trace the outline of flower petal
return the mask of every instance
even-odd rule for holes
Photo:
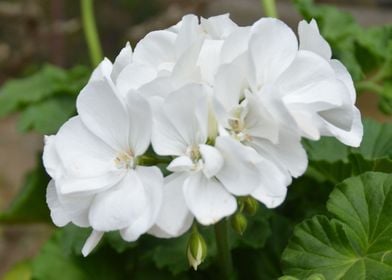
[[[157,76],[157,71],[150,66],[143,64],[136,63],[132,63],[127,65],[119,74],[116,83],[118,89],[122,96],[125,98],[130,90],[135,90],[148,83],[154,80]]]
[[[172,172],[177,172],[190,171],[194,165],[194,164],[191,159],[187,156],[181,156],[177,157],[173,160],[170,163],[167,167],[167,171],[168,170]]]
[[[291,63],[294,59],[298,49],[298,43],[295,35],[291,29],[283,22],[277,19],[269,18],[262,18],[253,25],[251,31],[251,37],[249,41],[249,49],[256,72],[256,79],[259,83],[259,85],[263,85],[266,83],[275,81],[279,76]]]
[[[210,178],[216,175],[222,167],[224,163],[224,159],[222,155],[219,150],[218,150],[214,147],[208,145],[202,144],[199,147],[200,153],[204,163],[203,167],[203,171],[204,175],[208,178]]]
[[[170,62],[175,62],[176,56],[174,46],[175,41],[177,36],[175,33],[165,30],[161,30],[159,31],[154,31],[147,34],[143,39],[139,41],[135,48],[133,57],[133,61],[142,64],[146,64],[154,67],[159,70],[160,65]]]
[[[233,194],[238,196],[245,195],[249,195],[253,190],[259,186],[260,182],[260,178],[259,171],[256,164],[262,159],[260,157],[254,149],[243,145],[230,137],[221,137],[216,138],[216,147],[222,154],[224,158],[224,164],[222,168],[216,176],[228,191]]]
[[[123,239],[127,241],[134,241],[138,239],[140,235],[146,232],[152,227],[155,222],[161,208],[162,203],[163,191],[163,177],[161,171],[156,167],[144,167],[140,166],[136,168],[136,172],[141,180],[148,196],[148,204],[145,208],[143,213],[126,228],[120,231],[120,233]]]
[[[202,85],[194,84],[190,84],[174,92],[167,97],[158,112],[155,112],[154,125],[152,140],[152,144],[156,152],[161,155],[181,155],[185,154],[187,147],[206,142],[208,131],[208,102],[205,90]]]
[[[121,179],[123,175],[122,171],[116,168],[114,162],[116,154],[113,150],[100,139],[94,135],[84,126],[79,117],[73,117],[61,127],[55,139],[55,146],[58,156],[61,161],[63,167],[62,176],[55,179],[61,193],[88,192],[99,190],[115,184]]]
[[[103,80],[110,78],[113,69],[113,65],[112,63],[108,58],[104,58],[100,63],[94,70],[89,80],[89,82]]]
[[[270,141],[260,138],[256,138],[251,142],[247,143],[252,147],[261,155],[265,158],[274,162],[284,170],[288,170],[293,177],[297,177],[303,174],[306,170],[308,161],[306,152],[301,144],[301,140],[297,133],[292,131],[286,127],[282,127],[279,137],[279,143],[273,145]]]
[[[61,176],[62,170],[62,164],[58,155],[57,151],[55,147],[55,141],[56,136],[52,135],[53,136],[45,136],[44,141],[45,143],[43,153],[43,164],[47,173],[51,176],[51,178],[55,179]]]
[[[210,17],[206,19],[202,17],[200,25],[213,39],[221,39],[225,38],[238,28],[238,25],[232,21],[229,17],[229,13],[225,14],[224,14],[216,16]]]
[[[55,183],[54,180],[51,180],[48,185],[46,195],[46,201],[50,210],[50,215],[54,224],[60,227],[64,226],[70,222],[71,222],[71,218],[69,216],[63,209],[61,204],[58,199],[57,191],[55,187]]]
[[[181,235],[189,229],[193,221],[193,216],[189,210],[184,198],[183,189],[183,184],[188,174],[182,173],[174,173],[164,178],[163,199],[163,203],[156,221],[155,227],[149,232],[153,235],[160,237],[176,237]]]
[[[92,232],[86,241],[82,249],[82,253],[84,257],[85,257],[91,253],[91,252],[96,246],[102,238],[104,233],[99,231],[93,230]]]
[[[77,99],[77,108],[81,119],[85,126],[94,134],[103,140],[107,144],[111,146],[115,150],[128,150],[128,144],[129,120],[125,107],[120,99],[118,99],[114,90],[109,81],[105,80],[95,81],[89,82],[79,95]]]
[[[291,177],[288,173],[283,171],[276,166],[272,163],[264,159],[258,166],[261,178],[260,185],[253,191],[251,195],[269,208],[274,208],[280,205],[284,200],[286,196],[287,192],[287,187],[291,182]]]
[[[116,81],[120,73],[127,65],[131,63],[132,59],[132,48],[129,42],[127,42],[125,46],[120,52],[116,58],[113,64],[113,68],[111,72],[111,80]]]
[[[184,183],[184,195],[186,203],[191,211],[198,221],[200,223],[204,225],[208,225],[216,223],[221,219],[234,213],[237,207],[236,199],[225,190],[222,184],[215,179],[207,179],[203,174],[199,172],[187,178]]]
[[[332,55],[331,48],[326,40],[321,36],[318,28],[317,23],[313,18],[308,24],[305,20],[301,21],[298,26],[298,32],[300,44],[300,49],[305,50],[311,51],[321,56],[328,61],[329,61]]]
[[[225,40],[222,47],[220,58],[222,64],[226,63],[230,63],[239,56],[244,53],[248,50],[248,46],[250,33],[250,27],[239,27],[229,35]]]
[[[141,96],[135,92],[131,92],[127,97],[127,105],[129,116],[129,133],[129,146],[133,151],[135,156],[142,155],[147,149],[150,144],[152,129],[152,113],[151,108],[148,102]]]
[[[129,170],[126,176],[114,187],[104,192],[98,194],[95,198],[91,206],[89,214],[89,220],[92,227],[97,230],[102,231],[110,231],[123,229],[129,226],[142,215],[146,208],[149,204],[148,195],[143,184],[138,175],[134,170]]]

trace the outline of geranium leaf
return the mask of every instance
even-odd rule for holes
[[[392,175],[378,172],[368,172],[359,176],[350,178],[337,186],[331,194],[327,204],[328,211],[332,214],[332,219],[325,216],[316,216],[299,224],[294,230],[294,234],[282,256],[284,273],[303,279],[314,273],[320,273],[327,279],[385,279],[392,271]]]

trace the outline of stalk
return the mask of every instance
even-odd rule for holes
[[[277,12],[275,0],[261,0],[262,5],[266,16],[268,17],[272,17],[276,18],[278,17]]]
[[[233,269],[231,256],[228,239],[228,224],[226,219],[222,219],[221,221],[214,225],[217,248],[218,252],[219,263],[222,275],[222,279],[232,279],[234,275],[233,274]]]
[[[93,9],[93,0],[81,0],[81,9],[83,26],[85,38],[86,42],[88,46],[91,64],[95,67],[100,63],[103,57],[99,37],[97,30],[96,25]]]

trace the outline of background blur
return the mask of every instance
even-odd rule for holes
[[[27,76],[47,62],[64,67],[69,67],[79,64],[89,65],[88,52],[84,39],[79,14],[79,1],[61,0],[0,0],[0,86],[8,79]],[[112,60],[127,41],[131,41],[132,46],[149,31],[167,27],[177,22],[184,14],[193,13],[206,17],[229,12],[233,20],[242,25],[250,24],[264,15],[259,0],[109,0],[95,0],[96,19],[105,55]],[[6,208],[21,186],[24,174],[34,166],[36,156],[42,148],[42,137],[34,134],[21,134],[15,125],[18,116],[14,115],[0,120],[0,211]],[[43,225],[35,225],[23,226],[13,225],[0,228],[0,277],[16,262],[33,255],[50,234],[51,227]],[[362,26],[373,26],[392,23],[392,0],[326,0],[314,2],[332,4],[351,13]],[[377,111],[375,95],[362,94],[358,102],[362,113],[382,121],[392,121]],[[300,17],[290,2],[281,0],[278,4],[278,16],[296,30]]]

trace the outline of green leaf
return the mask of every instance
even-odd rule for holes
[[[45,65],[40,71],[28,77],[9,81],[0,89],[0,117],[3,117],[8,114],[14,112],[27,106],[38,102],[58,94],[76,96],[87,80],[88,72],[86,68],[81,66],[76,67],[70,70],[65,70],[49,65]]]
[[[331,194],[327,204],[328,211],[332,214],[332,219],[325,216],[317,216],[296,226],[293,236],[283,254],[283,267],[286,274],[301,278],[308,277],[314,273],[321,273],[327,279],[388,279],[392,272],[392,175],[378,172],[368,172],[360,176],[349,178],[337,186]]]
[[[392,123],[387,123],[381,124],[375,121],[368,119],[363,120],[364,128],[364,134],[362,142],[359,148],[354,148],[346,147],[335,139],[330,137],[326,137],[316,142],[308,141],[304,141],[304,145],[307,151],[310,162],[307,174],[322,180],[327,180],[334,183],[338,183],[346,178],[363,173],[367,171],[371,171],[392,172]]]
[[[29,173],[26,177],[24,185],[21,190],[8,209],[0,214],[0,223],[17,223],[40,222],[46,222],[50,221],[49,211],[46,202],[46,189],[49,179],[40,161],[39,162],[37,169]]]
[[[63,98],[50,99],[30,106],[23,111],[18,122],[18,130],[26,132],[33,130],[42,134],[52,134],[56,133],[59,127],[65,122],[73,115],[75,114],[75,101],[73,98],[69,98],[61,97]]]
[[[95,279],[99,280],[112,279],[125,279],[128,272],[127,263],[128,257],[117,253],[107,248],[102,248],[85,258],[75,252],[76,249],[81,250],[81,245],[85,240],[87,231],[69,225],[65,229],[57,230],[50,240],[44,245],[39,253],[32,263],[32,279],[43,280],[66,280],[70,279],[75,280],[86,280]]]

